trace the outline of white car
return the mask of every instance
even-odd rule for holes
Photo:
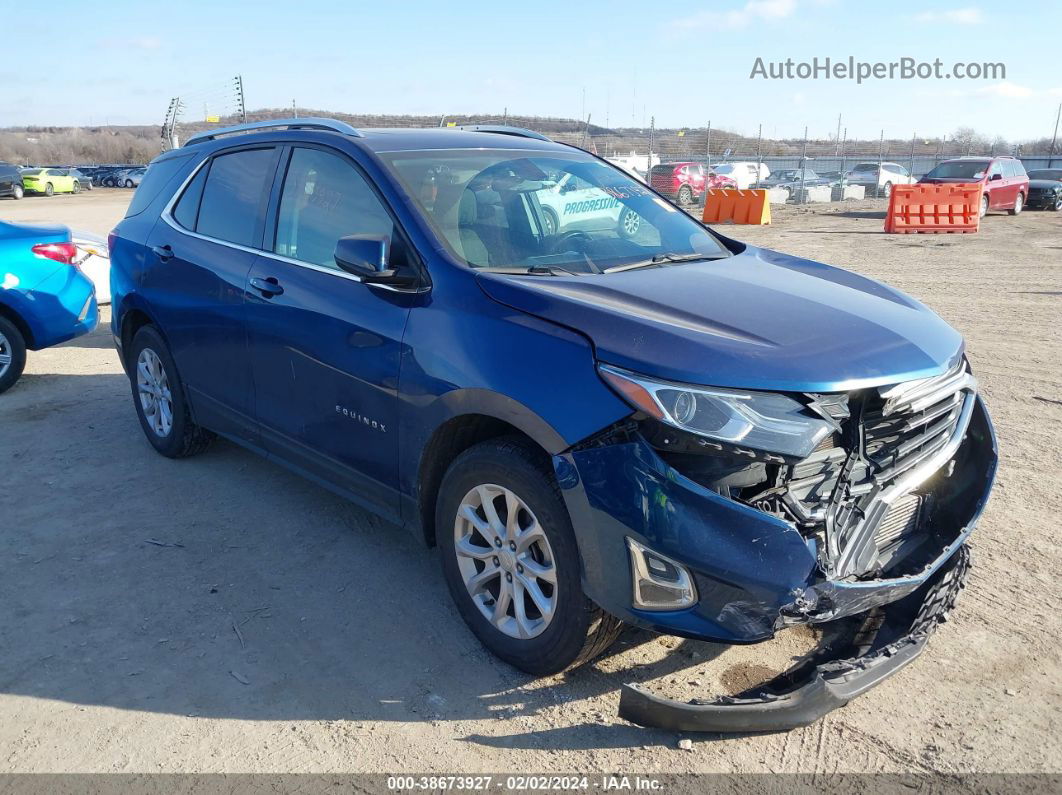
[[[718,163],[710,166],[711,170],[717,174],[731,178],[737,183],[737,187],[742,190],[750,188],[754,184],[770,177],[770,170],[765,163],[745,162],[728,162],[726,163]]]
[[[72,230],[71,239],[79,253],[75,264],[94,284],[98,305],[111,303],[110,284],[110,266],[109,251],[107,241],[97,235],[87,232]]]
[[[867,162],[858,164],[845,174],[845,178],[848,184],[861,185],[866,188],[868,196],[877,188],[877,194],[882,197],[888,198],[891,194],[892,185],[902,185],[913,184],[917,181],[906,168],[894,162],[882,162],[880,171],[876,162]]]
[[[546,235],[551,235],[574,231],[617,229],[624,237],[635,237],[640,227],[640,216],[611,195],[570,173],[565,173],[559,180],[536,193],[543,211]]]

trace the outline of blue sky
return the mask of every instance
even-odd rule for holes
[[[596,123],[628,126],[654,115],[659,126],[713,126],[754,135],[761,121],[767,136],[799,135],[807,124],[813,137],[833,133],[839,112],[850,137],[876,137],[880,128],[897,137],[948,134],[963,125],[1018,141],[1050,135],[1062,93],[1062,71],[1057,67],[1062,27],[1062,2],[991,3],[974,0],[873,3],[854,0],[703,0],[699,2],[477,2],[323,2],[319,0],[236,2],[117,0],[91,2],[0,0],[0,19],[26,43],[37,30],[72,54],[23,52],[0,63],[0,126],[29,124],[160,123],[171,96],[190,97],[189,119],[223,107],[230,77],[242,74],[249,108],[291,105],[350,112],[435,114],[500,112],[577,117],[586,109]],[[832,80],[749,80],[755,59],[804,61],[814,57],[888,62],[907,56],[920,60],[1004,62],[1006,80],[881,80],[862,83]]]

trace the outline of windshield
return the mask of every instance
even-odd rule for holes
[[[668,265],[680,260],[726,257],[729,253],[701,224],[623,172],[587,155],[563,153],[477,149],[380,153],[452,254],[473,268],[502,269],[543,274],[570,273],[599,273],[618,268]]]
[[[1062,169],[1038,169],[1027,172],[1030,179],[1051,180],[1062,181]]]
[[[878,166],[874,163],[860,163],[855,166],[852,170],[856,172],[873,171],[878,171]]]
[[[983,177],[989,165],[989,161],[953,161],[940,164],[926,174],[926,178],[948,178],[979,179]]]

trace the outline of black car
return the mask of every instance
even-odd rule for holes
[[[768,178],[752,185],[752,189],[782,189],[787,191],[790,198],[802,188],[832,185],[831,180],[821,176],[810,169],[788,169],[772,172]]]
[[[22,198],[24,194],[23,182],[20,171],[17,166],[11,164],[6,162],[0,161],[0,197],[9,196],[17,200]]]
[[[1047,168],[1045,169],[1035,169],[1028,172],[1029,181],[1029,191],[1026,203],[1028,208],[1062,211],[1062,168]]]

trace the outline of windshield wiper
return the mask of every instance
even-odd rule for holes
[[[728,255],[681,254],[669,253],[654,255],[651,259],[612,267],[605,269],[604,273],[609,273],[637,269],[645,267],[660,266],[669,263],[677,263],[695,261],[708,261],[722,259]]]
[[[553,265],[546,265],[538,264],[530,267],[522,272],[531,275],[579,275],[574,272],[559,266]]]

